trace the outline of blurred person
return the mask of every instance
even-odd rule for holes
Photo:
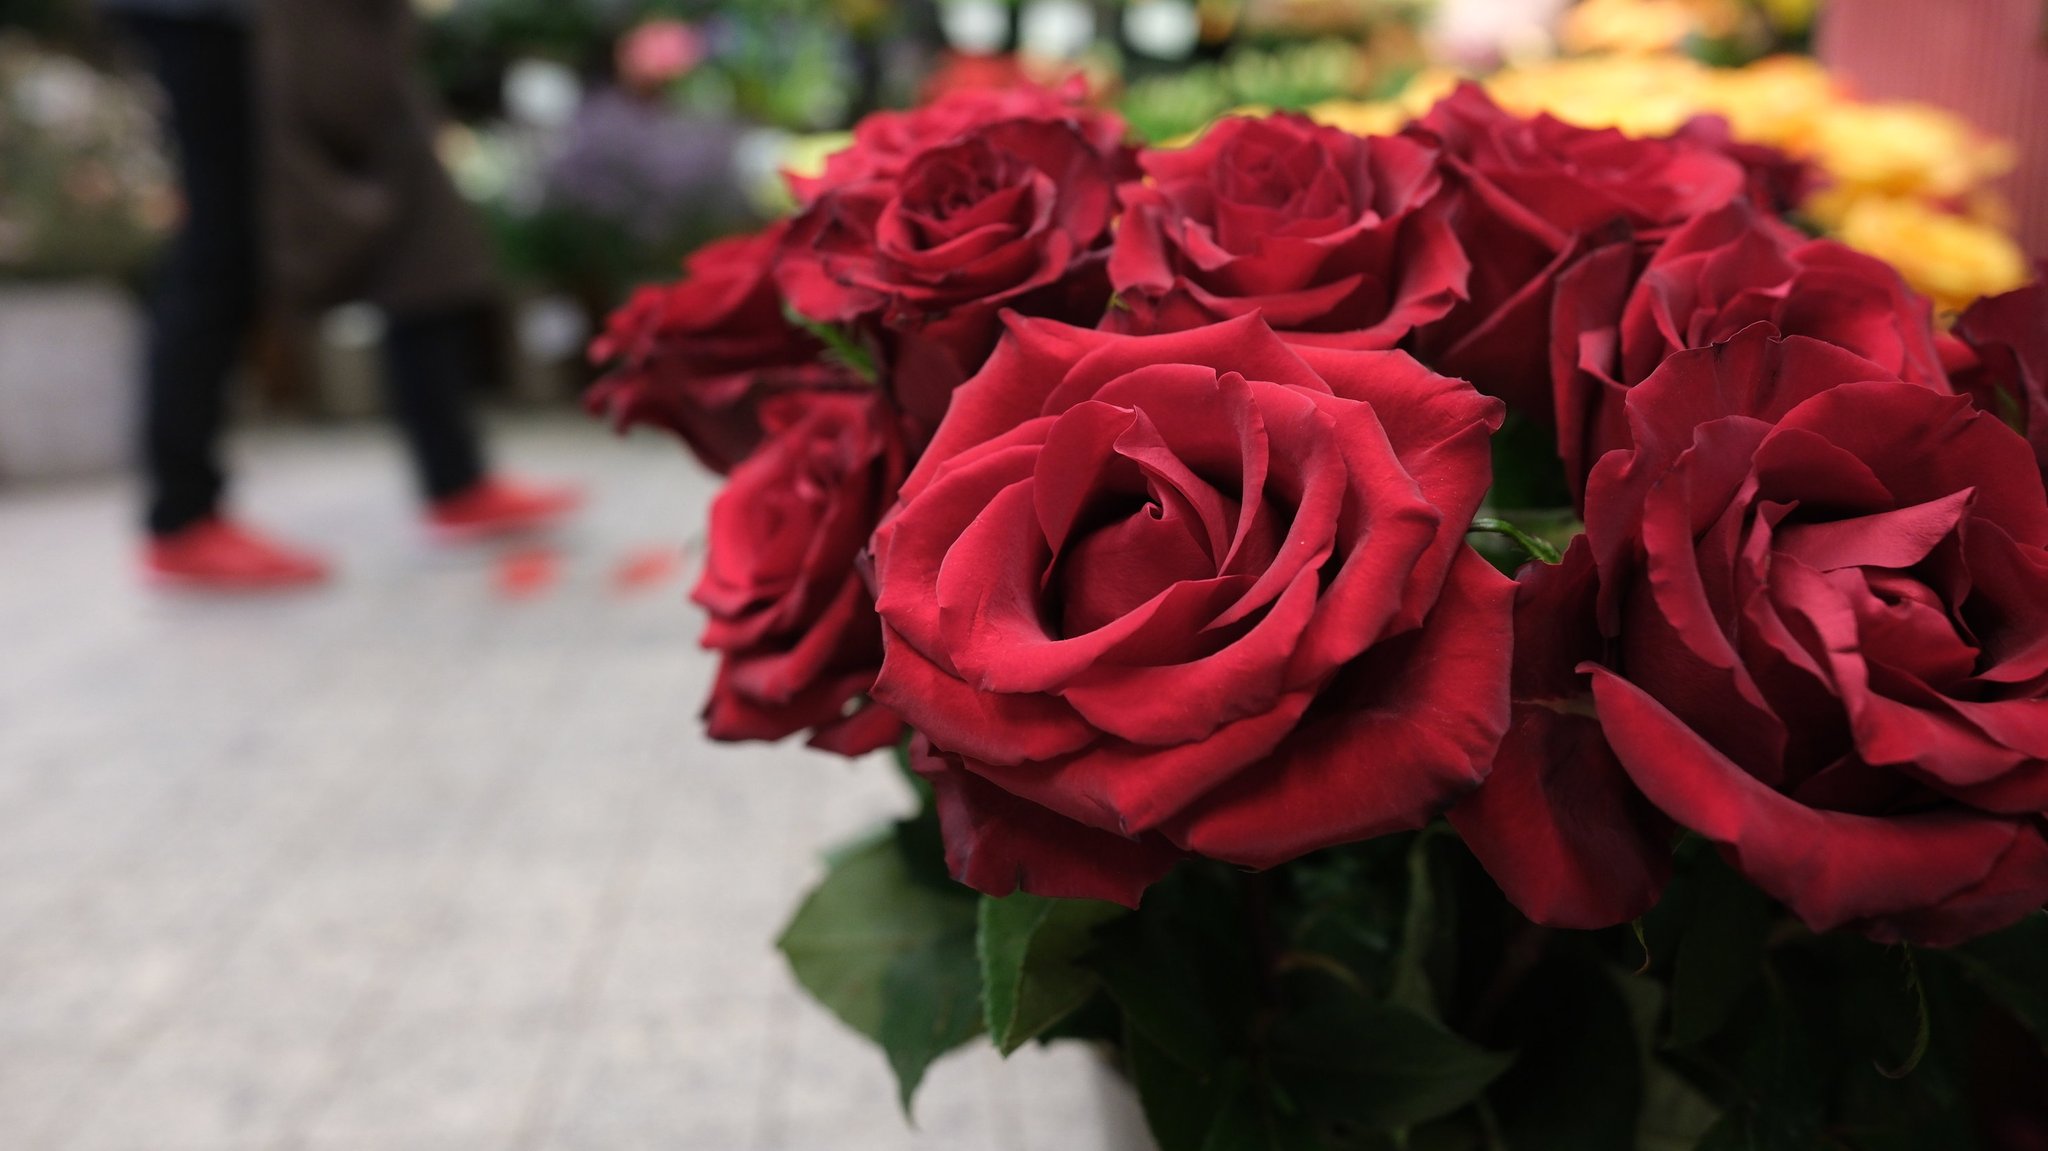
[[[468,322],[496,291],[484,237],[432,150],[435,110],[412,71],[415,28],[409,0],[98,0],[134,44],[165,95],[187,212],[156,286],[147,359],[144,445],[149,491],[144,573],[154,581],[226,590],[304,586],[327,579],[328,562],[237,521],[223,507],[225,477],[218,455],[230,377],[266,299],[313,310],[356,299],[378,305],[388,319],[385,349],[387,405],[401,427],[420,482],[427,526],[438,539],[467,540],[535,529],[561,519],[579,502],[576,492],[493,475],[465,394],[477,371]]]

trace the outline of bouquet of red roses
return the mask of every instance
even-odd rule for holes
[[[1164,1148],[2040,1147],[2048,1019],[2048,295],[2039,287],[1979,304],[1947,331],[1889,267],[1781,220],[1796,168],[1704,119],[1657,140],[1508,115],[1468,85],[1395,136],[1360,137],[1292,115],[1226,118],[1180,149],[1132,149],[1118,120],[1043,90],[972,94],[868,120],[799,195],[794,219],[700,252],[679,284],[646,289],[615,317],[595,353],[615,366],[595,401],[622,422],[666,426],[730,481],[715,505],[699,602],[722,665],[705,716],[715,739],[789,737],[848,756],[898,746],[924,807],[889,833],[839,855],[782,940],[805,986],[886,1049],[907,1100],[932,1058],[984,1031],[1006,1052],[1034,1039],[1100,1039],[1119,1053]]]

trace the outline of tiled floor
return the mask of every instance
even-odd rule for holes
[[[712,484],[660,442],[620,443],[567,419],[505,427],[501,451],[522,470],[582,479],[595,497],[590,514],[561,540],[559,568],[537,558],[508,586],[502,555],[436,553],[415,537],[395,448],[375,430],[260,433],[241,446],[242,506],[258,520],[332,547],[345,577],[323,594],[268,601],[214,602],[144,593],[128,571],[130,491],[116,482],[0,491],[0,1149],[7,1151],[624,1151],[879,1151],[1127,1151],[1107,1130],[1124,1110],[1085,1051],[1022,1052],[1005,1065],[984,1049],[947,1059],[926,1082],[914,1131],[897,1114],[881,1056],[798,993],[769,943],[826,849],[904,802],[885,765],[850,766],[796,749],[707,745],[694,720],[711,664],[697,649],[681,571],[656,587],[621,588],[619,565],[647,549],[698,538]]]

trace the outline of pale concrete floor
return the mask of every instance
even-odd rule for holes
[[[827,849],[905,802],[886,765],[851,766],[795,748],[712,747],[694,718],[712,665],[694,646],[698,617],[682,600],[686,577],[628,596],[611,585],[616,564],[631,551],[699,537],[712,482],[659,441],[619,442],[568,418],[506,426],[500,453],[523,471],[581,479],[595,498],[590,513],[562,539],[561,581],[522,601],[496,595],[490,554],[438,554],[417,539],[394,445],[377,430],[262,432],[240,445],[240,504],[256,520],[332,548],[345,576],[326,593],[267,601],[212,602],[144,592],[129,570],[131,491],[115,482],[0,491],[0,1151],[447,1151],[481,1149],[1119,1151],[1093,1059],[1085,1050],[1025,1051],[1005,1065],[984,1048],[945,1060],[926,1081],[915,1132],[897,1114],[882,1056],[798,992],[770,942]]]

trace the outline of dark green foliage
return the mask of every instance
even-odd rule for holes
[[[898,1078],[901,1099],[906,1109],[930,1062],[978,1034],[982,1025],[980,974],[975,952],[976,900],[962,888],[937,884],[919,874],[930,866],[922,849],[915,858],[904,849],[930,843],[915,830],[916,820],[836,856],[825,880],[805,901],[778,942],[799,980],[822,1004],[883,1047]]]
[[[1559,946],[1530,971],[1503,1007],[1498,1028],[1521,1039],[1520,1058],[1488,1095],[1506,1146],[1513,1149],[1574,1148],[1583,1151],[1629,1151],[1634,1148],[1644,1095],[1645,1061],[1628,1001],[1600,959],[1586,948]]]
[[[883,1045],[908,1099],[932,1059],[984,1029],[1005,1053],[1035,1039],[1078,1038],[1116,1048],[1162,1151],[1920,1151],[1999,1151],[1981,1131],[1982,1085],[2012,1063],[2011,1036],[2035,1056],[2048,990],[2048,916],[1951,952],[1907,951],[1848,935],[1813,936],[1696,840],[1682,846],[1666,900],[1640,923],[1599,932],[1556,931],[1530,924],[1508,906],[1456,837],[1443,827],[1317,854],[1265,876],[1192,861],[1150,890],[1141,910],[1024,895],[975,898],[945,877],[935,821],[928,812],[842,854],[782,941],[803,983],[844,1018]],[[2036,1123],[2043,1093],[2006,1085],[2001,1122]]]
[[[981,899],[977,948],[982,972],[987,1025],[992,1041],[1006,1056],[1057,1024],[1093,999],[1099,982],[1095,974],[1078,963],[1093,947],[1093,929],[1126,913],[1117,905],[1085,901],[1049,899],[1020,892],[1002,899]]]

